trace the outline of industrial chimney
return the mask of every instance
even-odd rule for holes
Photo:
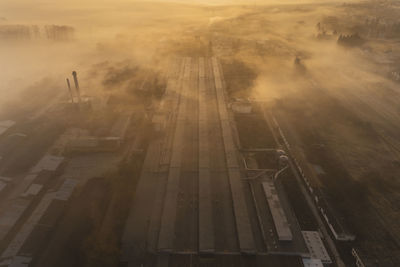
[[[78,97],[79,105],[81,105],[81,98],[79,85],[77,77],[77,73],[78,72],[74,71],[72,73],[74,80],[75,86],[77,93]]]
[[[68,78],[66,78],[66,80],[68,88],[71,98],[71,103],[73,104],[74,103],[72,90],[71,89],[70,82]]]

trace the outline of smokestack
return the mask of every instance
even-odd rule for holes
[[[79,105],[81,104],[81,98],[79,85],[77,77],[77,73],[78,72],[74,71],[72,73],[74,80],[75,86],[77,93],[78,97]]]
[[[73,96],[71,88],[69,79],[67,77],[66,80],[68,88],[71,98],[71,103],[74,103]]]

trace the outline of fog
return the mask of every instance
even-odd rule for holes
[[[3,38],[0,43],[0,84],[3,108],[21,106],[30,101],[23,96],[30,90],[31,95],[42,96],[44,101],[60,93],[66,94],[65,78],[70,76],[72,70],[78,70],[84,92],[90,95],[103,94],[111,89],[125,94],[129,83],[125,80],[119,87],[106,82],[109,71],[133,73],[137,70],[149,70],[162,76],[170,58],[182,56],[204,56],[210,41],[213,46],[213,54],[228,64],[232,62],[241,62],[253,75],[244,78],[244,86],[233,92],[233,96],[242,96],[272,101],[289,97],[305,97],[311,87],[339,100],[364,119],[376,123],[382,127],[382,117],[374,113],[382,113],[391,125],[397,123],[398,117],[395,113],[397,97],[389,93],[396,90],[396,84],[388,77],[398,48],[392,45],[370,40],[361,47],[347,48],[337,44],[338,35],[359,33],[366,34],[365,18],[373,18],[376,12],[388,12],[384,7],[354,2],[310,1],[257,1],[253,3],[240,1],[211,1],[187,1],[107,1],[98,1],[5,1],[1,1],[0,26],[18,25],[38,27],[39,36]],[[58,25],[73,28],[72,36],[50,36],[47,29],[48,25]],[[368,111],[353,106],[360,102],[370,107]],[[393,20],[395,13],[389,11],[386,18],[388,23]],[[300,59],[300,65],[293,64],[296,58]]]
[[[400,218],[397,211],[400,185],[396,176],[400,174],[398,166],[400,116],[399,112],[400,50],[398,42],[400,37],[399,4],[395,1],[250,0],[194,0],[190,1],[78,0],[62,1],[0,0],[0,117],[4,119],[23,120],[37,114],[49,103],[59,99],[68,101],[67,77],[72,81],[71,71],[77,71],[81,88],[84,94],[100,99],[107,96],[117,97],[122,104],[116,108],[122,110],[131,103],[144,106],[143,114],[160,100],[173,59],[187,57],[217,57],[221,62],[230,101],[242,99],[261,103],[293,132],[294,140],[299,141],[294,147],[309,159],[315,159],[308,148],[315,145],[326,148],[351,181],[364,185],[362,195],[368,205],[381,211],[386,217],[385,226],[396,228],[394,237],[399,243],[400,231],[395,224]],[[350,223],[356,230],[359,226],[346,205],[361,199],[350,199],[339,207],[350,219]],[[151,96],[143,99],[143,88],[151,88]],[[382,243],[382,238],[377,241],[364,236],[368,241],[363,248],[370,248],[368,242]],[[321,188],[329,188],[329,181],[320,181]],[[353,188],[347,192],[336,189],[341,194],[351,195]],[[367,235],[368,230],[362,229],[359,235]],[[376,187],[376,179],[380,179],[381,187]]]
[[[187,56],[194,52],[201,56],[205,55],[195,42],[200,42],[204,47],[212,41],[214,55],[227,62],[242,62],[254,75],[247,88],[241,88],[247,96],[268,100],[282,99],[288,96],[301,95],[310,87],[316,87],[351,106],[357,101],[365,102],[375,111],[384,110],[386,116],[396,123],[397,115],[393,113],[397,97],[379,92],[380,101],[370,101],[371,94],[376,94],[376,85],[391,93],[397,86],[387,77],[392,63],[381,66],[389,55],[385,51],[397,52],[397,48],[390,45],[384,49],[382,43],[371,41],[359,48],[345,48],[337,44],[338,35],[365,32],[364,19],[374,17],[368,5],[326,1],[257,1],[253,3],[236,1],[213,1],[211,7],[208,1],[182,1],[178,3],[171,1],[103,1],[17,1],[1,1],[0,25],[34,25],[39,28],[39,37],[3,38],[0,44],[1,69],[0,82],[2,101],[9,102],[13,99],[25,102],[23,91],[38,90],[35,94],[43,94],[44,100],[49,92],[61,92],[66,90],[65,79],[73,70],[77,70],[82,80],[82,87],[91,94],[105,92],[107,84],[102,81],[107,77],[90,75],[94,72],[102,74],[101,65],[105,62],[116,71],[134,66],[162,73],[170,57]],[[50,37],[45,34],[46,25],[62,25],[73,28],[73,36]],[[380,117],[366,115],[364,111],[358,111],[365,119],[379,122]],[[297,56],[302,62],[297,67],[293,62]],[[388,21],[394,19],[388,14]],[[323,25],[318,30],[317,23]]]
[[[324,16],[335,14],[334,5],[330,1],[316,7],[307,6],[288,12],[281,11],[276,7],[271,7],[267,5],[295,3],[291,1],[254,1],[261,6],[254,9],[265,9],[267,18],[255,13],[248,19],[259,19],[260,22],[241,25],[236,19],[240,18],[246,20],[246,14],[252,13],[253,4],[239,7],[229,6],[213,10],[207,8],[208,1],[182,1],[185,5],[176,5],[169,1],[159,1],[160,5],[150,1],[67,1],[54,3],[50,1],[1,1],[1,24],[42,25],[67,25],[75,28],[74,39],[66,41],[53,42],[45,40],[19,41],[1,41],[1,94],[17,92],[22,88],[45,77],[50,77],[59,75],[56,79],[61,81],[60,77],[67,75],[71,69],[82,69],[105,60],[116,61],[135,58],[138,63],[149,63],[155,57],[154,52],[158,50],[158,57],[162,58],[166,55],[160,55],[159,50],[167,51],[170,44],[191,35],[186,31],[203,32],[216,24],[229,27],[226,22],[235,23],[235,29],[230,29],[223,35],[248,38],[252,41],[264,41],[278,45],[278,53],[272,56],[272,64],[263,62],[255,68],[274,68],[281,64],[284,69],[288,70],[284,64],[291,64],[295,55],[305,54],[309,59],[308,64],[316,67],[311,70],[332,66],[337,69],[332,60],[342,58],[336,63],[349,68],[363,66],[363,62],[353,62],[360,57],[347,56],[352,52],[342,51],[334,45],[315,41],[315,24]],[[242,4],[248,2],[232,1],[212,1],[212,4]],[[254,51],[245,51],[238,52],[241,58],[254,57]],[[310,1],[294,1],[297,5],[310,3]],[[266,81],[265,77],[261,75],[259,79]],[[197,3],[204,4],[196,8]],[[251,29],[252,25],[258,28]],[[283,70],[282,75],[286,75]]]

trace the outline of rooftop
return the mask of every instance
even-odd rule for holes
[[[303,236],[307,246],[310,252],[311,258],[315,259],[319,259],[323,262],[326,263],[330,263],[332,262],[330,257],[324,245],[320,236],[319,232],[315,231],[302,231]]]
[[[275,188],[273,181],[262,182],[263,189],[265,193],[268,203],[272,216],[278,236],[280,241],[291,241],[293,238],[292,232],[291,232],[285,212],[282,207],[281,203]]]
[[[320,259],[312,259],[304,258],[302,259],[304,267],[323,267],[323,264]]]

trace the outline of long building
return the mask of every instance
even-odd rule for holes
[[[255,203],[249,183],[245,178],[245,168],[242,162],[231,112],[228,108],[223,71],[217,58],[182,58],[173,60],[170,70],[165,94],[156,116],[163,117],[163,126],[156,129],[163,132],[149,144],[135,195],[123,234],[121,261],[129,266],[188,266],[187,259],[210,262],[210,266],[248,266],[257,262],[263,266],[269,262],[276,262],[272,266],[276,266],[280,262],[288,262],[289,266],[302,266],[301,256],[309,255],[299,228],[292,212],[286,212],[290,208],[285,198],[280,206],[275,205],[275,198],[268,207],[268,197],[276,197],[271,192],[276,189],[266,186],[264,193],[257,191],[257,198],[260,203]],[[262,211],[255,209],[258,204],[263,207]],[[271,236],[266,240],[265,232]]]

